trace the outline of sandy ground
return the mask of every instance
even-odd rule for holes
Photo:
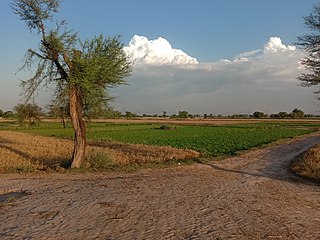
[[[148,239],[320,239],[320,185],[313,183],[295,176],[288,169],[289,163],[295,156],[320,141],[320,134],[292,140],[286,144],[253,151],[238,157],[205,165],[179,166],[175,168],[158,170],[145,170],[134,173],[78,174],[1,175],[0,192],[0,234],[0,239]]]

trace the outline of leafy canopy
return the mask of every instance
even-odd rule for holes
[[[25,80],[21,83],[27,101],[34,96],[39,87],[54,84],[55,88],[55,99],[65,99],[69,94],[70,87],[76,87],[80,94],[81,104],[87,108],[97,108],[106,104],[111,98],[107,93],[107,89],[125,83],[124,78],[130,75],[131,71],[131,64],[127,59],[123,50],[123,46],[118,37],[105,38],[101,35],[85,41],[81,41],[76,33],[67,29],[67,25],[65,21],[55,21],[52,14],[58,11],[60,0],[16,0],[11,4],[15,14],[19,15],[20,19],[24,21],[30,31],[37,31],[42,40],[38,50],[28,49],[22,69],[27,69],[32,70],[36,66],[35,74],[29,79]]]

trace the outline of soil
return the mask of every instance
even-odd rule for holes
[[[16,193],[19,198],[0,202],[0,239],[201,239],[320,239],[320,184],[301,179],[289,171],[289,162],[303,151],[320,142],[320,134],[314,134],[306,137],[294,139],[284,144],[271,146],[218,162],[185,166],[180,165],[171,169],[143,170],[133,173],[71,174],[1,175],[0,196],[8,196],[8,193]]]

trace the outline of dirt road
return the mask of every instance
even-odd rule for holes
[[[12,194],[10,201],[0,203],[0,239],[320,239],[320,186],[294,176],[288,169],[289,161],[298,154],[320,141],[320,135],[314,135],[306,138],[295,139],[286,144],[253,151],[236,158],[227,159],[222,162],[205,165],[179,166],[173,169],[157,170],[147,170],[132,174],[117,173],[99,174],[60,174],[19,176],[21,175],[1,175],[0,196],[4,199],[10,189]],[[23,196],[18,195],[22,189]]]

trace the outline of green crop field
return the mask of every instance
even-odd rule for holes
[[[165,130],[161,129],[161,124],[125,124],[103,123],[89,123],[87,129],[88,131],[87,136],[88,140],[97,141],[116,141],[128,143],[133,143],[162,146],[171,146],[177,148],[186,148],[198,151],[205,157],[210,157],[235,154],[239,151],[248,149],[270,143],[280,139],[291,138],[296,136],[310,133],[317,130],[320,126],[319,123],[291,123],[293,122],[269,123],[261,123],[217,126],[209,125],[168,125],[169,129]],[[8,129],[41,135],[68,138],[72,138],[73,134],[73,129],[69,126],[65,129],[58,123],[41,123],[40,126],[29,128],[23,128],[6,124],[0,125],[0,129]]]

